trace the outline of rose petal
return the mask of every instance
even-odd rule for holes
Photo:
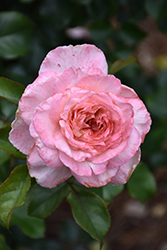
[[[71,45],[67,46],[59,47],[49,52],[41,65],[39,72],[39,74],[44,73],[50,71],[56,71],[63,72],[70,67],[79,68],[87,74],[88,68],[98,68],[106,75],[107,75],[108,67],[105,57],[102,51],[94,46],[95,45],[90,45],[84,44],[82,45],[73,46]]]
[[[144,138],[150,129],[151,124],[151,120],[150,115],[147,110],[145,106],[142,101],[141,101],[137,95],[134,90],[128,87],[123,85],[122,88],[121,96],[126,98],[129,103],[133,106],[134,114],[134,125],[140,134],[142,142],[144,141]]]
[[[86,89],[91,91],[100,92],[104,92],[108,93],[110,92],[117,95],[121,92],[121,83],[119,79],[112,75],[104,76],[96,75],[92,75],[94,76],[87,76],[81,79],[76,85],[76,87],[81,87],[79,88]]]
[[[30,131],[31,135],[35,138],[35,145],[39,155],[46,164],[47,166],[52,167],[59,167],[63,165],[59,158],[59,153],[57,149],[55,148],[53,149],[46,146],[41,140],[39,136],[36,132],[32,123],[30,126]]]
[[[61,161],[74,172],[78,175],[81,176],[91,176],[92,174],[92,172],[88,162],[86,161],[84,161],[80,162],[76,161],[64,153],[60,151],[59,154]]]
[[[127,145],[124,150],[113,158],[110,159],[108,164],[108,168],[114,168],[123,164],[126,162],[128,162],[135,154],[139,147],[141,143],[141,139],[139,133],[136,128],[133,128],[132,132]]]
[[[20,113],[21,112],[17,111],[15,119],[12,123],[12,125],[11,123],[12,129],[9,134],[9,141],[18,149],[23,153],[27,155],[30,149],[33,145],[35,141],[34,140],[30,135],[29,128],[23,121],[20,115]]]
[[[31,177],[35,177],[37,182],[42,186],[45,187],[52,188],[71,177],[71,171],[66,167],[65,166],[54,168],[46,166],[44,161],[40,158],[37,152],[36,147],[33,147],[29,155],[27,160],[28,164],[29,172]]]
[[[88,152],[86,152],[82,151],[82,148],[79,148],[74,150],[72,146],[68,143],[67,139],[62,135],[64,134],[58,133],[57,134],[55,137],[55,145],[58,150],[59,148],[59,151],[64,153],[71,158],[72,158],[75,160],[73,161],[82,162],[87,158],[91,157],[91,154]]]
[[[108,161],[98,164],[95,164],[91,162],[89,162],[89,165],[93,171],[94,174],[97,175],[98,175],[104,172],[106,169],[108,162]]]
[[[78,81],[84,77],[85,77],[85,73],[83,73],[80,69],[70,68],[66,70],[61,75],[56,78],[55,78],[54,82],[53,87],[54,94],[59,93],[63,93],[68,89],[69,89],[75,85]]]
[[[19,108],[21,115],[22,118],[27,125],[30,125],[32,119],[33,113],[35,109],[40,103],[44,101],[50,97],[54,94],[53,87],[54,89],[54,85],[56,78],[62,73],[58,72],[48,72],[45,74],[43,74],[38,77],[34,82],[33,84],[28,85],[28,86],[25,90],[19,103]]]
[[[119,96],[125,98],[134,98],[138,97],[134,90],[133,89],[122,84],[121,88],[121,92]]]
[[[33,120],[32,122],[35,130],[43,143],[47,146],[53,148],[55,147],[55,136],[58,131],[60,131],[59,121],[61,113],[65,103],[67,102],[68,98],[68,96],[64,96],[60,93],[51,97],[45,101],[40,104],[36,109],[34,113]]]
[[[114,177],[112,179],[110,183],[113,184],[117,185],[126,183],[130,177],[133,172],[135,168],[138,164],[140,160],[141,154],[140,149],[138,149],[138,150],[134,156],[127,162],[121,166],[120,167],[118,171]]]
[[[136,98],[134,99],[130,99],[130,102],[134,109],[134,126],[138,131],[141,137],[142,142],[144,141],[145,135],[149,132],[151,124],[151,120],[150,115],[147,110],[145,106],[141,100]]]
[[[80,176],[73,172],[73,176],[75,177],[78,182],[86,186],[87,187],[100,187],[105,185],[112,180],[112,179],[116,174],[119,168],[118,166],[117,168],[111,169],[107,169],[102,173],[98,175],[95,175],[93,172],[91,177]]]

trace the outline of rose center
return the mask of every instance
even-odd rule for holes
[[[103,124],[99,122],[96,122],[98,121],[94,118],[89,119],[86,123],[87,124],[88,124],[91,130],[95,132],[103,128]]]

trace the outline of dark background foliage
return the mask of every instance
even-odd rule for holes
[[[116,197],[109,207],[112,222],[111,229],[105,239],[104,249],[120,249],[131,250],[136,249],[163,250],[167,249],[167,227],[165,218],[167,222],[167,176],[167,87],[167,4],[166,0],[114,0],[6,0],[0,3],[0,75],[20,83],[25,86],[34,81],[38,74],[39,67],[43,59],[50,50],[63,45],[89,43],[94,44],[104,52],[109,65],[109,73],[112,72],[111,65],[116,60],[126,58],[132,54],[136,55],[138,62],[122,69],[115,74],[124,84],[133,88],[146,105],[152,117],[152,127],[142,146],[142,159],[153,173],[157,181],[157,195],[143,204],[128,195],[126,190]],[[67,203],[63,202],[53,215],[46,220],[47,229],[44,238],[35,240],[26,237],[17,226],[11,227],[11,234],[4,228],[0,227],[0,233],[6,235],[6,240],[11,249],[51,250],[68,249],[82,250],[89,249],[98,249],[90,237],[77,226],[73,220]],[[0,100],[0,126],[7,122],[11,122],[14,118],[16,107],[4,100]],[[0,183],[6,179],[14,161],[0,150]],[[22,164],[22,159],[17,161]]]

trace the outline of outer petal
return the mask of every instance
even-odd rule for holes
[[[113,158],[110,159],[108,164],[108,168],[114,168],[118,166],[122,165],[129,161],[135,154],[139,147],[141,143],[141,139],[139,134],[136,128],[133,128],[133,130],[131,134],[130,138],[127,145],[123,151],[119,154]]]
[[[68,96],[64,96],[60,93],[51,97],[45,101],[40,104],[36,109],[34,113],[33,120],[33,124],[34,128],[41,140],[46,146],[54,148],[55,146],[55,135],[60,132],[60,128],[59,124],[60,114],[65,104],[68,99]]]
[[[59,154],[61,161],[74,172],[80,176],[90,176],[92,175],[92,171],[90,167],[88,162],[86,160],[81,162],[75,161],[75,160],[64,153],[60,151]]]
[[[68,168],[64,166],[55,168],[53,168],[46,166],[44,161],[40,158],[37,152],[36,147],[33,147],[29,155],[27,160],[28,164],[29,172],[31,177],[35,177],[37,181],[41,186],[45,187],[52,188],[71,177],[71,172]]]
[[[113,94],[119,95],[121,91],[121,84],[120,80],[113,75],[104,76],[98,75],[94,75],[92,76],[87,76],[81,79],[76,85],[76,87],[81,87],[79,88],[86,89],[91,91],[100,92],[105,92],[109,93],[110,92]]]
[[[104,172],[104,170],[105,172],[107,167],[108,161],[105,162],[97,164],[95,164],[91,162],[89,162],[89,164],[91,168],[92,169],[94,174],[97,175],[98,175]]]
[[[128,87],[123,85],[122,88],[122,90],[120,96],[125,98],[133,107],[134,113],[134,125],[140,134],[142,142],[143,142],[145,136],[148,132],[150,130],[151,122],[150,114],[148,112],[145,106],[142,101],[141,101],[137,95],[134,90]]]
[[[134,99],[130,99],[130,102],[134,109],[134,125],[140,134],[142,142],[144,141],[145,135],[149,132],[151,124],[151,120],[150,115],[147,110],[145,106],[142,101],[138,98],[139,99],[132,98]]]
[[[50,148],[46,146],[43,143],[40,139],[38,134],[36,132],[32,123],[30,127],[30,131],[31,135],[35,138],[35,145],[39,155],[45,163],[47,166],[52,167],[60,167],[64,164],[60,161],[59,157],[59,153],[57,149],[55,148]]]
[[[138,151],[136,153],[128,162],[121,166],[120,167],[118,171],[114,177],[112,179],[110,183],[113,184],[117,185],[126,183],[130,177],[135,168],[138,164],[140,160],[141,154],[140,149],[138,149]]]
[[[59,72],[48,72],[45,74],[43,74],[38,77],[34,82],[33,84],[28,85],[23,94],[21,99],[19,103],[19,108],[21,115],[22,118],[27,125],[30,125],[34,110],[39,104],[50,97],[54,95],[53,89],[56,78],[62,73]]]
[[[102,173],[98,175],[95,175],[93,172],[91,177],[80,176],[75,173],[73,173],[73,175],[76,179],[79,182],[84,185],[88,187],[100,187],[105,185],[111,181],[112,179],[116,174],[119,168],[118,166],[117,168],[111,169],[107,169]]]
[[[13,121],[12,125],[12,129],[9,134],[9,141],[18,149],[23,153],[27,155],[30,149],[33,145],[35,141],[34,140],[30,135],[29,128],[23,121],[21,118],[20,113],[21,112],[17,111],[15,120]]]
[[[59,76],[60,77],[55,78],[53,89],[54,90],[54,94],[59,93],[64,93],[66,89],[69,89],[75,85],[78,81],[84,77],[85,77],[85,73],[83,73],[80,69],[70,68],[66,70],[65,69],[64,73]]]
[[[56,71],[63,72],[67,69],[71,67],[77,68],[81,68],[85,73],[87,72],[88,68],[99,68],[106,76],[107,74],[108,68],[106,60],[104,55],[102,51],[93,45],[90,45],[84,44],[82,45],[72,46],[72,45],[61,47],[59,47],[49,52],[43,62],[40,68],[39,74],[44,73],[50,71]]]

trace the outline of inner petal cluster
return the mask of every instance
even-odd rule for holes
[[[132,121],[127,121],[127,120],[122,110],[112,102],[111,97],[109,102],[105,103],[105,99],[104,97],[108,98],[108,95],[104,96],[98,96],[97,94],[93,94],[93,95],[81,98],[82,99],[75,99],[75,102],[71,102],[72,104],[65,112],[61,114],[60,124],[62,132],[74,150],[80,149],[86,152],[88,152],[95,156],[103,152],[108,148],[116,148],[125,137],[125,132],[126,134],[128,126],[130,130]]]

